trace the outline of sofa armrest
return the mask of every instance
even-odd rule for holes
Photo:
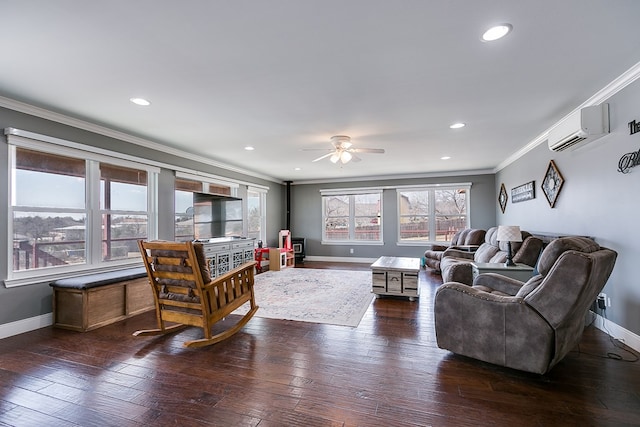
[[[473,282],[473,286],[482,286],[493,289],[508,295],[515,296],[524,285],[524,282],[496,273],[485,273],[477,276]]]
[[[443,258],[448,256],[462,259],[466,259],[472,261],[474,258],[474,253],[469,251],[461,250],[453,248],[450,248],[444,251],[442,256]]]
[[[450,247],[448,245],[436,244],[429,244],[427,245],[426,246],[425,251],[444,251]]]

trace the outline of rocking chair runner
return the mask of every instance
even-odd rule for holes
[[[185,342],[185,347],[201,347],[219,342],[235,334],[251,319],[258,309],[255,302],[254,287],[254,262],[248,262],[227,273],[212,280],[208,271],[202,244],[189,242],[151,242],[137,241],[154,295],[158,328],[154,329],[136,331],[133,336],[158,335],[170,333],[192,325],[203,328],[204,338]],[[211,330],[213,325],[247,302],[250,302],[250,310],[234,325],[221,333],[212,336]],[[166,322],[176,323],[167,327]]]

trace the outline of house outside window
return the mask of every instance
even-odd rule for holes
[[[468,214],[470,184],[456,184],[449,186],[397,188],[398,212],[398,241],[403,243],[448,242],[458,230],[469,228],[470,220]]]
[[[368,243],[377,244],[382,244],[382,190],[372,190],[361,190],[351,194],[340,194],[340,191],[328,191],[322,195],[323,217],[322,243],[353,243],[364,244]]]
[[[155,190],[157,169],[68,148],[63,148],[9,136],[10,179],[9,232],[12,237],[8,273],[8,280],[51,275],[89,269],[104,269],[110,266],[139,263],[138,239],[154,238],[156,234],[154,207],[151,195]]]

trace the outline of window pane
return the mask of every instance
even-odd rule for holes
[[[100,204],[101,209],[110,210],[135,211],[147,212],[147,175],[146,171],[105,164],[100,164],[101,178],[101,199]]]
[[[355,216],[378,216],[380,212],[380,194],[364,194],[362,195],[354,195],[355,207]]]
[[[436,236],[436,241],[442,241],[446,242],[450,241],[455,233],[459,230],[466,228],[467,224],[466,215],[466,191],[463,189],[453,189],[449,190],[435,190]]]
[[[420,215],[425,216],[429,214],[429,191],[412,191],[408,192],[400,192],[400,211],[401,215]]]
[[[16,148],[16,167],[14,174],[15,191],[12,195],[13,206],[83,209],[85,205],[85,161],[66,157]]]
[[[348,218],[327,218],[325,221],[325,236],[326,240],[349,240],[349,225]]]
[[[184,191],[189,192],[202,192],[203,188],[202,186],[202,182],[198,181],[186,180],[188,179],[175,178],[175,189]]]
[[[147,226],[148,220],[147,215],[123,215],[103,214],[102,218],[103,224],[103,237],[102,241],[103,245],[102,257],[103,261],[140,257],[139,250],[137,246],[137,239],[147,239]]]
[[[349,212],[349,196],[333,196],[325,198],[325,217],[334,217],[347,216],[348,218]]]
[[[467,228],[466,220],[466,216],[459,216],[451,215],[449,216],[436,216],[436,228],[437,230],[436,241],[441,241],[450,242],[456,232],[462,229]]]
[[[85,245],[85,215],[80,213],[76,214],[69,214],[37,212],[13,212],[13,271],[19,271],[54,266],[77,264],[86,263]]]
[[[453,214],[466,214],[466,190],[435,190],[436,214],[442,215]]]
[[[355,240],[362,241],[380,240],[380,224],[378,224],[378,220],[377,216],[375,217],[361,217],[355,218]]]
[[[324,232],[324,238],[327,240],[349,240],[349,206],[350,200],[349,196],[331,196],[327,197],[323,197],[325,213],[324,214],[325,219]]]
[[[262,210],[261,197],[261,193],[252,191],[248,191],[247,205],[248,209],[248,237],[252,238],[261,239]]]
[[[400,193],[399,198],[400,216],[400,240],[429,240],[429,191],[408,191]]]

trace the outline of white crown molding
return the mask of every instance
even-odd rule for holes
[[[246,175],[278,183],[283,181],[274,177],[243,169],[225,164],[210,158],[169,147],[165,145],[96,124],[28,104],[23,102],[0,96],[0,106],[15,111],[48,120],[123,141],[178,157],[183,158],[223,169],[229,171]]]
[[[635,81],[640,77],[640,61],[621,75],[558,121],[522,148],[499,164],[492,172],[496,173],[522,157],[527,153],[548,139],[548,135],[550,130],[563,120],[580,109],[588,106],[597,105],[607,100]]]
[[[348,183],[364,181],[385,181],[403,179],[430,178],[435,178],[459,176],[483,175],[496,173],[490,169],[483,169],[481,170],[457,171],[439,172],[415,174],[388,175],[361,177],[352,177],[332,179],[301,180],[297,181],[292,181],[292,185],[324,184],[331,183],[337,183],[348,182]]]

